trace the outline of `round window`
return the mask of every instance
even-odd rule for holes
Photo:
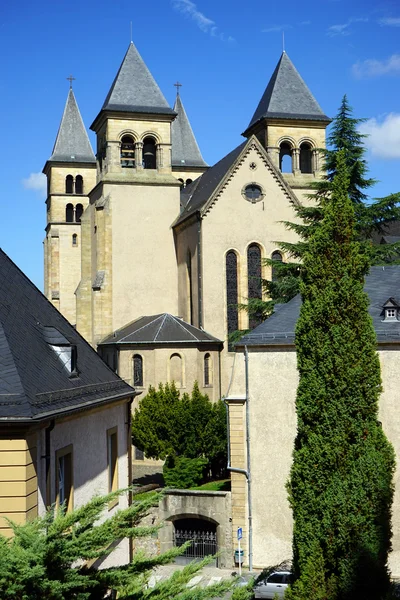
[[[264,195],[262,190],[260,186],[256,184],[253,183],[246,186],[245,187],[242,192],[245,198],[249,201],[253,203],[255,203],[261,200],[263,200],[262,199]]]

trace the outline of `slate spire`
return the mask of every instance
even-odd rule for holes
[[[202,156],[191,126],[180,96],[178,92],[173,110],[177,113],[177,117],[172,123],[171,128],[172,150],[172,167],[182,166],[199,167],[208,167]]]
[[[75,97],[72,89],[70,87],[63,115],[51,157],[48,162],[78,162],[95,163],[96,161]]]
[[[285,51],[284,50],[253,116],[248,127],[249,128],[262,118],[275,118],[294,119],[315,120],[329,122],[331,121],[323,112],[321,108]]]
[[[103,105],[102,110],[116,111],[121,112],[133,112],[163,114],[173,114],[173,112],[134,44],[131,42],[116,76]]]

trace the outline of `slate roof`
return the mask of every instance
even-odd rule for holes
[[[135,391],[118,377],[102,360],[99,356],[47,299],[4,253],[0,249],[0,421],[15,422],[38,420],[124,398],[135,396]],[[63,346],[66,342],[77,347],[77,358],[78,376],[72,377],[64,366],[53,346]]]
[[[256,110],[247,128],[249,128],[262,118],[272,118],[317,120],[327,122],[331,121],[323,112],[321,108],[285,51],[284,51],[258,105]]]
[[[129,112],[165,114],[174,114],[168,103],[147,67],[138,51],[132,41],[131,42],[108,94],[103,105],[102,110]]]
[[[119,344],[168,344],[191,343],[195,345],[202,343],[222,343],[221,341],[202,330],[187,323],[181,319],[168,313],[158,314],[159,315],[143,316],[117,331],[103,340],[100,345]]]
[[[68,95],[63,115],[51,157],[48,162],[80,162],[95,163],[96,161],[79,109],[72,89],[70,89]]]
[[[191,126],[180,96],[178,93],[173,110],[178,114],[171,126],[172,154],[172,166],[183,166],[208,167],[202,156]]]
[[[368,295],[370,301],[369,312],[372,318],[378,342],[383,343],[400,343],[400,321],[383,321],[383,307],[389,298],[398,296],[400,288],[400,265],[382,267],[376,266],[371,268],[370,272],[366,279],[364,288]],[[300,312],[301,298],[299,294],[286,304],[276,306],[275,313],[251,332],[245,336],[237,343],[236,347],[250,346],[261,346],[294,345],[295,339],[295,327]]]
[[[201,209],[213,194],[225,176],[232,167],[246,145],[249,142],[246,140],[198,178],[181,191],[181,203],[182,211],[174,225],[183,221],[192,214]]]

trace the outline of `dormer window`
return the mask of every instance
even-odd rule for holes
[[[383,307],[383,313],[384,319],[382,319],[386,322],[394,321],[398,321],[398,318],[400,306],[398,302],[393,298],[389,298]]]
[[[50,326],[45,326],[43,329],[43,336],[45,341],[56,355],[62,366],[68,373],[70,377],[76,377],[79,375],[77,363],[77,346],[69,342],[62,333],[55,328]]]

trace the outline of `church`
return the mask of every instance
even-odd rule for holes
[[[261,279],[273,276],[263,259],[287,260],[277,244],[281,240],[294,241],[294,233],[286,230],[281,222],[294,219],[293,205],[306,202],[311,183],[322,174],[319,149],[325,147],[325,129],[330,122],[287,55],[283,52],[261,99],[254,98],[255,112],[244,126],[244,141],[212,167],[205,164],[178,90],[175,105],[171,108],[132,41],[106,97],[90,128],[96,135],[96,149],[94,153],[72,89],[70,89],[52,154],[43,168],[48,181],[45,251],[45,295],[121,377],[143,392],[151,385],[174,380],[181,391],[191,391],[195,379],[213,401],[223,396],[228,388],[235,354],[228,340],[229,334],[239,329],[253,329],[256,325],[239,306],[251,298],[262,298]]]

